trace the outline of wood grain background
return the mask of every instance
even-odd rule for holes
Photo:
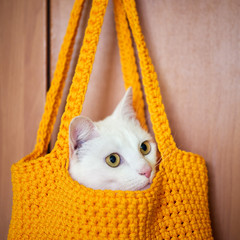
[[[169,1],[159,0],[136,0],[141,24],[147,45],[158,75],[163,99],[173,134],[179,148],[197,153],[203,156],[206,160],[209,173],[209,197],[212,226],[215,239],[226,240],[234,240],[239,239],[240,205],[240,106],[240,0],[221,1],[213,0],[196,1],[192,0],[173,0]],[[43,111],[47,85],[48,68],[52,77],[72,6],[74,0],[33,0],[0,0],[0,112],[1,116],[0,127],[0,218],[0,239],[6,239],[11,214],[12,196],[10,177],[10,166],[33,149],[38,125]],[[98,120],[110,114],[124,93],[119,57],[113,19],[112,1],[110,1],[105,18],[91,78],[82,114],[89,116],[94,120]],[[78,33],[74,56],[64,93],[65,98],[74,72],[74,68],[80,47],[90,8],[89,0],[84,8],[83,18]],[[61,113],[65,107],[63,102],[51,142],[53,147],[56,137]]]
[[[7,239],[7,234],[11,216],[12,198],[11,173],[10,170],[11,165],[19,160],[24,156],[32,151],[35,144],[36,133],[43,111],[46,92],[46,67],[47,69],[46,60],[46,1],[18,0],[1,0],[0,3],[0,239]]]

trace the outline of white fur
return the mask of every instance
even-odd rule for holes
[[[89,119],[81,116],[73,119],[70,125],[70,163],[69,172],[73,179],[86,186],[95,189],[128,190],[140,190],[148,188],[155,174],[156,156],[156,146],[150,134],[143,130],[135,117],[135,113],[132,107],[132,91],[130,87],[112,115],[101,121],[97,122],[93,122]],[[104,159],[111,153],[115,153],[119,154],[121,158],[121,162],[119,166],[115,168],[108,166]],[[151,151],[146,156],[142,155],[139,149],[142,142],[148,140],[151,146]],[[152,167],[151,176],[148,178],[140,172],[147,165]]]

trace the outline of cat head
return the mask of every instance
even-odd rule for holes
[[[136,118],[135,112],[132,106],[132,90],[130,87],[112,114],[103,120],[98,122],[94,122],[87,117],[79,116],[74,118],[71,123],[69,128],[70,136],[69,142],[70,158],[69,172],[73,179],[86,186],[95,189],[128,190],[141,190],[147,188],[155,175],[156,171],[155,167],[156,163],[156,145],[150,134],[141,128],[140,124]]]

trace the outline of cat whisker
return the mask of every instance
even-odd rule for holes
[[[162,155],[161,153],[161,157],[157,159],[156,165],[154,166],[158,167],[163,159],[164,157],[165,160],[171,157],[177,150],[176,148],[173,152],[172,152],[166,156],[164,156],[164,153],[169,149],[166,149]]]

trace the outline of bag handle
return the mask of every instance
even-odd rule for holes
[[[143,83],[150,115],[154,133],[155,133],[155,138],[157,142],[159,151],[162,153],[162,157],[168,156],[176,150],[176,145],[172,136],[169,124],[162,101],[159,84],[157,79],[157,75],[155,71],[147,48],[144,39],[140,25],[138,14],[136,9],[136,5],[134,0],[114,0],[117,10],[117,14],[123,15],[123,10],[124,8],[135,41],[138,52],[139,57]]]
[[[126,16],[123,8],[118,4],[114,0],[114,13],[116,29],[117,33],[118,43],[120,55],[122,71],[125,84],[125,88],[127,89],[132,85],[133,93],[133,105],[137,115],[137,117],[141,124],[141,126],[147,130],[147,126],[145,114],[144,109],[144,104],[143,93],[141,89],[141,85],[138,71],[136,61],[133,45],[131,34],[128,24]]]
[[[92,7],[80,54],[67,101],[64,114],[62,116],[60,128],[57,140],[53,150],[58,155],[61,151],[68,159],[68,127],[72,118],[80,114],[92,68],[99,37],[108,0],[93,0]],[[131,0],[123,1],[126,14],[128,20],[134,36],[139,54],[140,64],[142,69],[143,83],[144,86],[154,131],[160,152],[169,151],[175,147],[175,143],[172,137],[167,119],[161,99],[160,91],[157,80],[157,77],[150,59],[144,40],[139,23],[135,2]],[[22,160],[27,160],[41,156],[46,151],[56,117],[65,80],[71,57],[79,19],[82,8],[83,0],[76,0],[74,5],[64,41],[59,56],[57,66],[51,86],[47,96],[45,107],[45,111],[42,118],[38,132],[37,141],[34,151]],[[62,159],[64,164],[67,159]],[[120,0],[116,3],[121,4]]]
[[[66,164],[67,168],[69,163],[68,154],[68,146],[69,132],[68,128],[71,120],[76,116],[80,115],[86,92],[94,60],[98,42],[102,26],[104,16],[107,5],[108,0],[93,0],[92,7],[87,27],[85,33],[84,38],[75,72],[68,96],[64,114],[62,116],[60,128],[56,143],[53,150],[55,152],[61,156],[62,164]],[[135,76],[132,80],[132,70],[128,67],[127,71],[123,70],[124,74],[125,87],[133,86],[134,101],[137,113],[141,123],[146,128],[146,123],[144,109],[144,102],[142,96],[141,87],[137,71],[137,66],[135,72]],[[133,49],[131,53],[132,57],[132,63],[136,64],[134,57],[134,52]],[[129,55],[126,55],[127,58]],[[130,33],[129,36],[130,39]]]
[[[54,151],[61,156],[62,164],[68,166],[69,162],[68,155],[68,136],[69,132],[68,129],[70,122],[73,117],[78,116],[81,112],[84,99],[93,64],[94,59],[100,33],[107,4],[107,0],[93,0],[92,8],[90,14],[90,16],[84,38],[78,62],[73,80],[67,100],[65,111],[62,117],[57,141],[53,150]],[[176,150],[176,145],[173,139],[162,101],[157,76],[147,50],[143,35],[141,31],[140,25],[136,8],[135,0],[123,0],[122,3],[118,0],[115,1],[123,10],[123,7],[135,40],[139,56],[144,88],[154,131],[159,150],[164,158],[163,153],[166,157],[171,153]]]
[[[53,128],[56,118],[58,110],[61,100],[63,90],[70,63],[74,45],[75,40],[80,18],[84,0],[76,0],[73,7],[67,29],[61,49],[51,85],[46,97],[45,110],[40,123],[37,135],[37,142],[34,149],[32,152],[21,160],[26,161],[38,157],[45,154],[49,143]],[[96,10],[102,3],[102,7],[99,12],[102,17],[103,18],[107,4],[105,0],[105,4],[99,0],[98,1],[94,1],[92,5],[94,5]],[[144,113],[141,106],[139,108],[140,103],[144,104],[142,99],[135,97],[136,106],[140,113],[140,115]],[[94,29],[92,18],[90,17],[88,25],[93,25],[85,30],[91,34],[91,28]],[[132,85],[129,80],[127,81],[125,77],[125,87],[127,88]],[[139,80],[136,80],[135,88],[133,88],[133,91],[140,86]],[[98,36],[100,35],[101,25],[96,32],[95,35]],[[75,75],[80,67],[80,59],[79,59],[76,70]],[[98,12],[93,10],[91,16],[95,15],[96,18]],[[144,125],[145,117],[143,115],[142,120],[143,127]],[[95,52],[96,51],[92,51],[93,54],[92,61],[94,60]],[[88,39],[84,42],[88,43]],[[98,39],[95,43],[98,44]],[[81,110],[79,109],[79,115]],[[92,64],[87,65],[91,66]],[[88,71],[91,72],[91,69]]]
[[[59,131],[55,145],[52,151],[59,157],[59,162],[63,167],[66,163],[66,167],[68,167],[69,161],[68,157],[69,153],[68,145],[69,139],[69,125],[71,120],[76,116],[80,115],[88,84],[92,70],[94,60],[99,38],[105,13],[108,1],[109,0],[93,0],[87,27],[85,31],[83,42],[72,82],[69,93],[67,99],[65,110],[62,116]]]
[[[34,150],[28,155],[21,160],[23,161],[27,161],[31,159],[36,158],[45,154],[47,150],[58,111],[61,100],[63,90],[69,67],[73,50],[76,35],[79,22],[81,15],[84,0],[76,0],[73,7],[67,29],[61,49],[59,55],[55,70],[53,79],[51,83],[51,87],[47,93],[44,111],[39,127],[37,134],[37,139]]]

